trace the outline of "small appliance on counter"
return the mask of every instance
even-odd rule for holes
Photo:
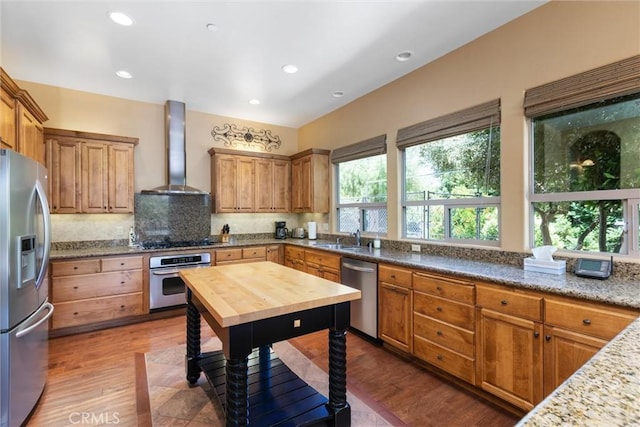
[[[276,221],[275,224],[275,239],[286,239],[289,231],[286,227],[286,221]]]
[[[315,222],[308,222],[308,239],[311,240],[316,240],[317,238],[317,223]]]
[[[305,235],[305,233],[304,228],[301,227],[297,227],[292,229],[292,233],[291,237],[294,238],[304,239]]]

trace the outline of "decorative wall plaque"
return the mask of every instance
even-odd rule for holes
[[[222,128],[215,126],[211,133],[215,141],[222,141],[226,147],[236,147],[240,144],[249,147],[257,147],[268,152],[275,148],[279,150],[281,143],[280,138],[272,134],[270,130],[260,129],[262,130],[256,130],[246,127],[238,129],[235,124],[230,124],[226,123]]]

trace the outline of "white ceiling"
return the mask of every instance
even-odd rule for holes
[[[110,1],[95,0],[73,1],[0,0],[1,37],[0,64],[15,79],[160,104],[169,99],[185,102],[191,110],[296,128],[332,111],[402,76],[543,4],[547,0],[471,1],[406,1],[304,0],[274,1],[162,1],[158,0]],[[136,21],[132,27],[117,26],[106,17],[109,11],[124,11]],[[408,62],[397,62],[394,56],[407,49],[415,54]],[[286,64],[296,64],[300,70],[295,74],[286,74],[280,68]],[[133,79],[124,80],[114,74],[119,68],[133,73]],[[248,100],[258,98],[261,105],[249,105]],[[207,23],[215,24],[218,31],[208,31]],[[345,92],[341,99],[331,96],[336,91]]]

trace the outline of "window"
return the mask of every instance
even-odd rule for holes
[[[338,231],[352,233],[358,230],[365,233],[387,234],[387,175],[386,152],[386,139],[384,135],[344,147],[332,151],[332,161],[337,167],[337,209]]]
[[[565,250],[596,253],[640,255],[638,240],[640,229],[638,222],[640,199],[640,85],[638,85],[640,60],[639,56],[527,91],[525,98],[525,111],[532,120],[532,151],[531,234],[532,246],[552,245]],[[635,83],[629,83],[629,73],[635,73]],[[537,101],[545,94],[545,104]],[[631,62],[637,64],[635,68],[626,66]]]
[[[496,100],[402,129],[398,133],[397,145],[403,152],[403,237],[415,239],[464,242],[494,246],[498,246],[500,235],[500,100]]]

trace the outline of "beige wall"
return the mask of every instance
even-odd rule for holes
[[[164,104],[151,104],[22,81],[17,81],[20,87],[27,90],[49,117],[46,127],[119,135],[139,138],[139,144],[135,150],[135,191],[152,188],[166,183],[164,120]],[[211,134],[214,126],[221,127],[226,123],[234,124],[239,128],[250,127],[256,130],[268,129],[282,140],[281,148],[273,152],[278,154],[289,155],[297,153],[297,129],[284,127],[208,114],[186,109],[187,161],[187,181],[189,185],[210,192],[210,157],[207,151],[212,147],[223,147],[223,143],[214,140]],[[52,215],[53,242],[95,240],[127,239],[129,227],[134,225],[133,215],[76,214]],[[235,233],[254,233],[273,232],[275,220],[287,220],[288,224],[297,226],[297,215],[260,214],[251,220],[239,216],[233,221]],[[232,222],[227,218],[212,215],[212,233],[216,234],[220,221]]]
[[[501,98],[502,114],[501,133],[502,249],[523,252],[528,249],[528,126],[522,111],[523,97],[526,89],[635,55],[640,54],[640,2],[590,1],[553,1],[512,22],[405,76],[299,129],[299,146],[300,150],[312,147],[335,148],[386,133],[388,146],[389,204],[389,238],[399,238],[401,229],[399,183],[399,155],[395,147],[396,132],[400,128],[497,98]]]

